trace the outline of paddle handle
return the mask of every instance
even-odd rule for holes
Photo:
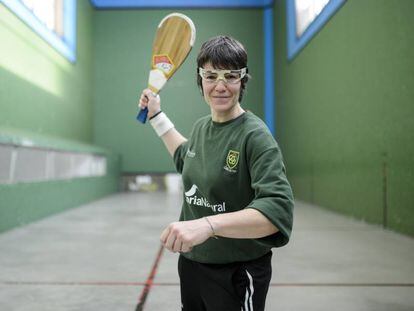
[[[140,110],[136,118],[138,121],[144,124],[145,124],[147,119],[148,109],[146,106],[145,108]]]

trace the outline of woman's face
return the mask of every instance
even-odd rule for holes
[[[209,105],[212,110],[216,113],[225,113],[231,111],[234,106],[238,103],[241,85],[240,81],[236,83],[226,83],[221,79],[216,82],[209,82],[202,79],[202,85],[204,97],[206,101]],[[202,67],[206,70],[212,70],[216,69],[211,64],[207,63]]]

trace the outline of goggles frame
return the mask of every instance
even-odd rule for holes
[[[200,67],[198,68],[198,72],[203,81],[205,81],[209,83],[218,83],[219,80],[221,80],[225,83],[234,84],[239,82],[246,76],[247,72],[247,68],[245,67],[240,69],[232,70],[222,70],[214,69],[208,70]],[[229,74],[228,73],[240,74],[240,79],[239,77],[236,81],[230,82],[226,79],[225,74]],[[204,77],[205,73],[206,74],[209,73],[217,74],[217,78],[213,81]]]

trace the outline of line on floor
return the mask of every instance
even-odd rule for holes
[[[147,282],[113,282],[109,281],[91,282],[86,281],[74,282],[43,281],[0,281],[0,285],[23,286],[54,286],[52,285],[61,286],[145,286]],[[270,286],[273,287],[414,287],[414,283],[271,283]],[[153,282],[152,286],[168,287],[169,286],[177,286],[181,285],[177,282]]]
[[[414,283],[271,283],[270,286],[273,287],[414,287]]]

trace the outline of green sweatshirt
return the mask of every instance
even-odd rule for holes
[[[190,138],[175,151],[174,160],[178,172],[182,174],[184,190],[182,210],[180,217],[180,221],[197,219],[206,216],[238,211],[247,208],[257,209],[280,230],[276,233],[267,237],[256,239],[211,238],[202,244],[194,247],[191,252],[182,254],[188,259],[204,263],[228,263],[255,259],[267,253],[273,247],[281,247],[288,242],[292,228],[293,218],[293,197],[291,188],[285,174],[285,169],[279,147],[263,121],[250,112],[246,112],[237,118],[223,123],[215,123],[210,116],[199,119],[194,125]]]

